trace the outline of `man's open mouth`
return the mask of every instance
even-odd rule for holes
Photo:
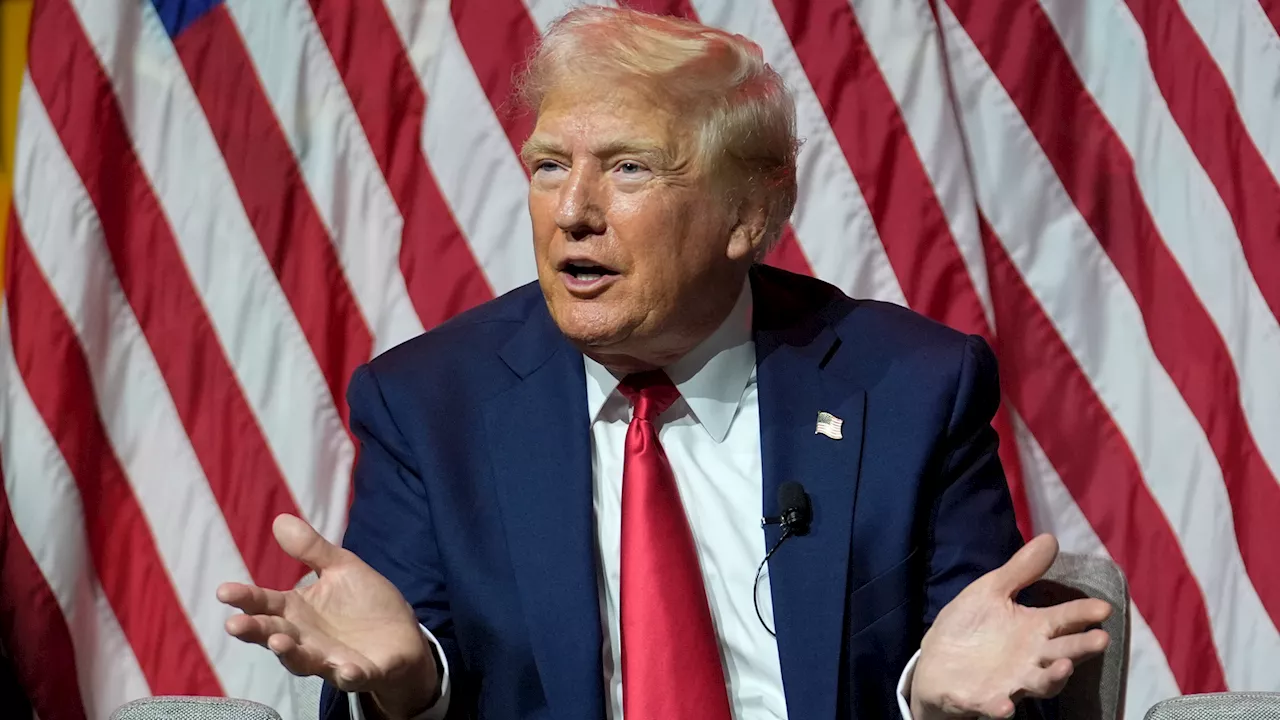
[[[593,282],[607,276],[617,275],[618,273],[611,269],[600,265],[588,263],[571,262],[564,265],[563,272],[572,276],[576,281],[587,283]]]

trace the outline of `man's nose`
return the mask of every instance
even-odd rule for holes
[[[604,233],[605,229],[604,211],[600,201],[601,194],[599,175],[579,166],[574,168],[561,188],[556,218],[557,225],[572,240],[579,240]]]

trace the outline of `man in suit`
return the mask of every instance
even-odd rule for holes
[[[614,9],[584,8],[569,13],[547,33],[522,87],[538,123],[524,150],[539,279],[390,351],[356,372],[349,389],[352,425],[361,445],[345,549],[332,546],[296,517],[276,520],[281,547],[319,572],[319,582],[305,590],[281,592],[230,583],[219,589],[219,599],[245,611],[227,621],[230,634],[271,648],[289,670],[326,679],[325,717],[703,719],[1009,716],[1021,698],[1054,696],[1078,660],[1103,650],[1106,603],[1084,600],[1045,609],[1022,608],[1012,598],[1047,569],[1057,549],[1049,537],[1021,547],[989,422],[999,401],[995,363],[987,345],[892,305],[850,299],[831,285],[756,264],[779,237],[796,199],[793,101],[753,43],[693,23]],[[760,566],[783,532],[760,517],[779,515],[778,488],[788,480],[804,484],[812,519]]]

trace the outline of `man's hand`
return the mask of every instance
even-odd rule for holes
[[[244,612],[227,620],[226,629],[233,637],[270,648],[289,671],[299,676],[317,675],[345,692],[369,692],[380,710],[390,718],[407,717],[428,708],[438,694],[436,662],[413,612],[398,590],[385,578],[352,553],[328,542],[300,518],[282,514],[274,521],[273,532],[283,551],[315,570],[320,578],[307,588],[282,592],[236,583],[225,583],[218,588],[217,599]]]
[[[1040,535],[1017,552],[1005,565],[979,578],[944,607],[923,640],[911,687],[911,709],[914,720],[932,720],[938,718],[1013,717],[1016,702],[1025,697],[1049,698],[1062,691],[1077,662],[1101,653],[1110,641],[1107,633],[1100,629],[1086,630],[1110,616],[1111,604],[1099,599],[1081,599],[1046,608],[1028,608],[1013,601],[1018,592],[1043,576],[1055,559],[1059,548],[1051,535]]]

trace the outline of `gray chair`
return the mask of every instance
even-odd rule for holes
[[[321,693],[324,683],[320,678],[312,676],[301,677],[290,675],[290,690],[293,706],[293,720],[318,720],[320,711]],[[315,582],[317,578],[316,572],[309,572],[296,584],[296,588],[306,587]]]
[[[1280,720],[1280,692],[1225,692],[1218,693],[1181,696],[1159,702],[1146,713],[1145,720],[1197,720],[1206,719],[1239,720]]]
[[[112,713],[110,720],[281,720],[280,715],[267,706],[247,700],[228,698],[173,696],[156,696],[132,701],[122,706]]]
[[[1062,552],[1043,578],[1025,591],[1021,601],[1032,606],[1046,606],[1086,597],[1098,598],[1110,602],[1114,612],[1101,626],[1110,634],[1111,642],[1104,654],[1079,664],[1059,698],[1063,720],[1122,720],[1129,660],[1129,620],[1130,596],[1126,578],[1118,566],[1106,557],[1068,553]]]

